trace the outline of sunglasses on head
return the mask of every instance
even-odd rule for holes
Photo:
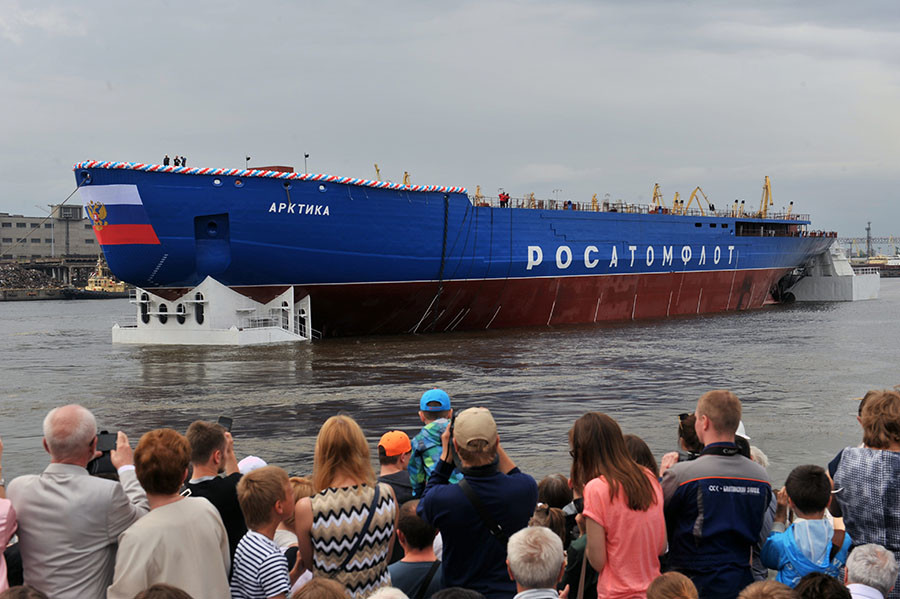
[[[680,422],[683,421],[691,416],[693,414],[687,413],[682,413],[678,415],[678,417]]]

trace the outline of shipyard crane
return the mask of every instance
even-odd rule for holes
[[[374,166],[376,174],[376,180],[380,181],[381,179],[381,175],[379,167],[377,163],[375,163]]]
[[[765,182],[763,188],[761,203],[759,212],[757,216],[760,218],[766,218],[767,216],[768,207],[774,204],[771,191],[771,186],[769,176],[765,176]]]
[[[710,203],[708,198],[699,185],[697,186],[690,195],[689,200],[683,212],[686,213],[690,208],[694,201],[696,200],[701,213],[704,217],[706,214],[700,201],[697,196],[698,192],[701,194],[707,205],[711,213],[715,213],[715,208],[713,204]]]
[[[410,178],[408,171],[404,171],[404,173],[402,183],[405,187],[411,185]]]
[[[660,186],[657,182],[654,186],[652,194],[652,205],[658,210],[662,210],[666,208],[665,202],[664,198],[660,189]]]

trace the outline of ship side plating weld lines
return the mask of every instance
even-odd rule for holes
[[[603,296],[603,292],[602,291],[600,295],[598,298],[595,310],[594,318],[594,322],[596,323],[598,317],[600,304]]]
[[[702,297],[703,290],[701,286],[698,298],[697,307],[697,314],[700,314],[700,309],[702,298]]]

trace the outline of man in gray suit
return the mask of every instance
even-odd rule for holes
[[[43,422],[43,446],[51,457],[51,462],[42,474],[20,476],[10,483],[7,494],[17,512],[19,544],[23,561],[25,582],[55,599],[104,599],[113,576],[118,535],[149,510],[146,495],[138,482],[134,471],[132,450],[126,435],[118,431],[117,448],[110,453],[111,462],[118,472],[121,483],[90,476],[85,468],[96,455],[97,431],[95,417],[81,405],[67,405],[50,411]]]

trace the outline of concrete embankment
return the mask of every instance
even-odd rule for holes
[[[0,301],[17,301],[40,300],[51,300],[66,299],[62,289],[58,288],[12,288],[10,289],[0,289]]]

